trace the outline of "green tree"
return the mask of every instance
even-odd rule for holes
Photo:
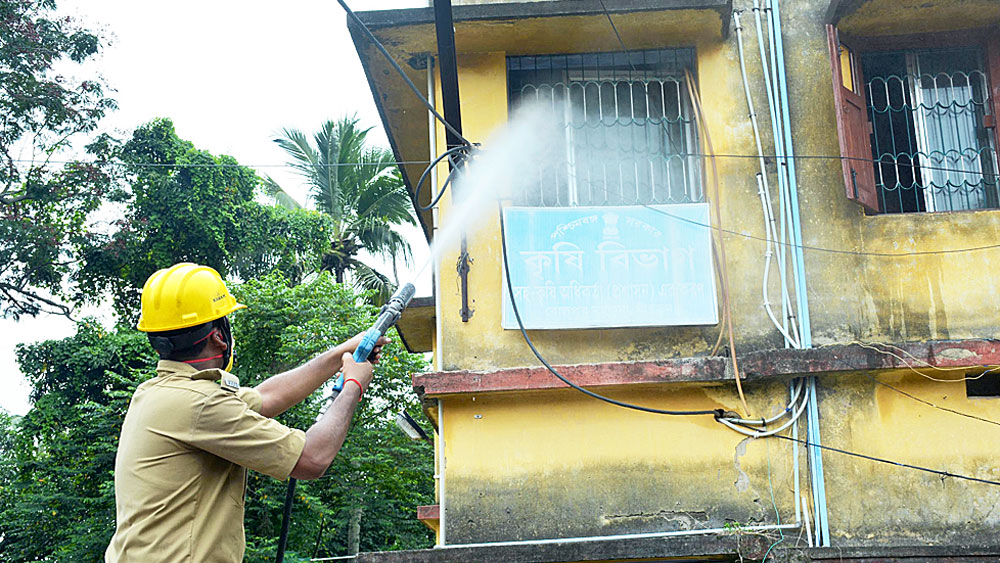
[[[394,265],[399,257],[408,263],[411,257],[409,244],[393,227],[416,224],[412,205],[391,152],[385,149],[366,146],[366,139],[370,129],[359,129],[357,118],[350,117],[335,121],[327,121],[313,137],[314,146],[300,130],[285,129],[275,141],[291,158],[291,165],[310,187],[310,198],[315,208],[332,218],[333,229],[329,236],[329,246],[322,259],[322,268],[333,273],[338,282],[345,282],[345,275],[350,271],[356,284],[363,289],[372,290],[384,301],[391,292],[391,283],[388,276],[361,261],[358,256],[361,250],[391,260]],[[291,204],[285,192],[272,180],[265,185],[269,194],[287,205]]]
[[[123,200],[124,208],[121,218],[113,222],[110,233],[93,238],[85,253],[85,262],[77,276],[81,298],[93,301],[110,292],[123,319],[131,321],[137,314],[141,286],[152,272],[181,261],[191,261],[206,264],[216,269],[225,277],[252,278],[277,269],[296,282],[320,268],[320,261],[332,223],[323,213],[305,210],[289,210],[261,204],[254,199],[260,192],[260,180],[253,171],[228,156],[215,156],[178,137],[170,120],[159,119],[137,128],[130,139],[116,152],[126,171],[129,188]]]
[[[355,416],[347,441],[323,479],[298,482],[288,550],[310,558],[346,554],[351,515],[362,514],[360,550],[371,551],[429,547],[433,542],[430,531],[414,518],[416,506],[433,503],[433,453],[429,444],[410,441],[393,423],[394,414],[405,409],[419,421],[423,416],[410,386],[410,375],[426,367],[422,356],[406,353],[397,335],[385,349],[373,382]],[[328,275],[323,276],[295,287],[277,275],[251,281],[234,289],[235,295],[249,308],[235,313],[234,332],[237,343],[237,373],[243,383],[255,384],[268,375],[288,369],[369,327],[378,309],[360,302],[351,288],[337,283]],[[272,562],[287,484],[253,473],[249,479],[246,526],[248,539],[247,562]],[[323,393],[319,393],[280,416],[279,420],[298,429],[310,426],[324,406]]]
[[[72,79],[53,70],[60,60],[82,63],[96,56],[101,46],[100,37],[78,25],[72,18],[55,16],[56,0],[0,0],[0,116],[0,226],[0,316],[34,316],[43,311],[69,315],[70,309],[59,297],[62,284],[77,256],[75,250],[87,233],[87,216],[97,208],[110,185],[105,158],[106,141],[101,140],[90,145],[91,161],[56,164],[53,157],[64,154],[76,135],[93,131],[104,114],[116,106],[104,93],[104,86],[99,78]]]
[[[152,375],[155,357],[144,335],[129,327],[109,330],[86,320],[72,337],[19,347],[18,360],[32,387],[32,409],[21,419],[0,413],[0,560],[13,563],[43,561],[99,562],[115,526],[113,466],[121,424],[136,386]],[[361,549],[378,550],[430,547],[431,533],[415,519],[415,507],[433,500],[433,453],[427,444],[411,442],[391,424],[391,415],[404,408],[419,418],[419,407],[409,386],[409,374],[425,367],[422,357],[404,352],[397,337],[384,353],[373,383],[355,417],[345,446],[323,480],[299,483],[289,543],[290,550],[304,556],[331,556],[345,553],[349,518],[361,508]],[[239,299],[250,307],[235,314],[233,326],[237,343],[236,372],[244,385],[254,385],[266,377],[304,361],[367,327],[376,311],[350,288],[334,283],[327,273],[295,287],[278,274],[232,287]],[[250,471],[246,510],[247,562],[273,562],[286,484]],[[321,392],[283,414],[280,421],[298,428],[308,429],[323,406]]]
[[[107,331],[94,321],[83,321],[73,337],[18,347],[17,358],[32,387],[32,408],[22,419],[7,423],[15,430],[0,452],[0,491],[0,559],[13,563],[45,560],[90,562],[100,561],[114,526],[113,466],[120,428],[133,388],[149,376],[154,357],[144,335],[130,329]]]

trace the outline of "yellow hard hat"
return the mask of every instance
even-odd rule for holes
[[[144,332],[162,332],[195,326],[218,319],[246,306],[237,302],[229,292],[219,273],[212,268],[191,263],[179,263],[169,268],[157,271],[147,279],[141,294],[141,313],[137,329]]]

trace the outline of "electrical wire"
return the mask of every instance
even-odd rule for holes
[[[290,164],[180,164],[145,162],[129,163],[129,166],[154,168],[163,167],[219,168],[238,167],[269,168],[289,168],[295,166]],[[777,155],[770,152],[763,155],[766,159],[803,160],[846,160],[875,163],[890,164],[879,159],[874,159],[836,155]],[[718,158],[741,159],[758,159],[760,155],[752,154],[719,154],[697,153],[677,153],[670,156],[684,159],[689,158]],[[966,170],[918,164],[909,164],[892,162],[893,166],[909,167],[948,172],[970,173]],[[415,164],[428,164],[430,160],[406,160],[388,162],[388,164],[402,165]],[[372,163],[334,163],[321,166],[331,167],[368,165]],[[50,160],[48,164],[73,164],[81,162],[77,160]],[[8,161],[18,163],[34,163],[35,159],[8,159]]]
[[[608,9],[605,4],[604,0],[599,0],[600,5],[622,49],[625,53],[632,71],[638,74],[638,72],[631,60],[629,50],[626,46]]]
[[[738,394],[745,415],[749,416],[749,410],[742,387],[732,319],[728,266],[724,237],[718,232],[713,237],[713,261],[719,275],[722,294],[722,305],[723,315],[719,335],[710,355],[715,355],[721,343],[724,331],[728,335],[729,352]],[[699,131],[705,142],[708,154],[714,154],[714,148],[702,108],[700,95],[689,70],[685,69],[685,83],[695,111],[695,117]],[[714,157],[709,157],[713,181],[710,185],[710,200],[717,223],[722,226],[721,201],[717,164]]]
[[[890,384],[880,381],[874,376],[870,374],[862,372],[862,374],[870,379],[877,384],[888,388],[919,403],[947,412],[964,417],[988,423],[993,425],[1000,426],[1000,422],[988,419],[967,413],[955,410],[947,407],[943,407],[926,400],[918,397],[900,389]]]
[[[448,158],[452,165],[452,172],[459,168],[459,163],[466,158],[468,158],[471,147],[467,145],[461,145],[451,148],[445,151],[429,164],[420,177],[414,189],[414,194],[413,201],[418,202],[422,187],[430,174],[441,161]],[[433,209],[441,199],[454,178],[454,173],[449,173],[438,192],[427,206],[416,204],[419,210],[424,211]]]
[[[613,405],[628,409],[655,414],[680,416],[703,415],[721,416],[725,413],[722,409],[710,410],[668,410],[642,406],[616,400],[599,394],[584,388],[571,381],[554,369],[548,361],[539,352],[528,335],[521,318],[514,294],[508,264],[505,231],[505,224],[502,206],[498,204],[500,223],[500,236],[504,274],[509,298],[521,335],[534,355],[543,365],[546,369],[561,381],[572,388],[591,397]]]
[[[232,164],[214,163],[210,164],[196,163],[115,162],[106,161],[101,164],[140,168],[218,168],[222,169],[229,168],[294,168],[298,166],[293,164]],[[321,168],[356,167],[369,166],[383,166],[390,165],[401,166],[415,164],[429,164],[431,160],[407,160],[403,161],[357,162],[343,162],[309,165],[310,167]],[[45,163],[50,164],[94,164],[96,163],[77,160],[52,160]],[[34,163],[35,159],[11,159],[10,162],[21,163]]]
[[[953,254],[986,250],[1000,248],[1000,244],[995,244],[953,249],[895,253],[854,251],[819,247],[808,245],[799,245],[789,242],[778,241],[777,244],[789,247],[812,251],[846,255],[892,258],[920,256]],[[689,224],[704,228],[711,229],[727,234],[764,242],[770,242],[767,238],[730,230],[703,223],[667,212],[650,204],[638,204],[655,212]]]
[[[820,444],[813,443],[808,441],[778,434],[774,436],[777,438],[837,453],[844,455],[865,459],[870,461],[902,467],[939,475],[943,477],[949,477],[992,485],[1000,486],[1000,481],[996,481],[952,473],[947,471],[934,469],[890,460]]]
[[[367,26],[347,5],[344,0],[336,0],[339,5],[343,8],[348,15],[360,28],[372,43],[392,66],[407,85],[428,110],[441,122],[446,129],[465,145],[473,145],[466,138],[441,115],[437,111],[424,95],[419,90],[402,68],[394,59],[383,45],[374,35]]]
[[[933,365],[915,356],[902,348],[886,343],[867,343],[855,340],[846,345],[854,345],[892,357],[900,361],[906,367],[918,375],[930,380],[937,382],[949,383],[960,382],[979,379],[987,374],[1000,369],[1000,365],[983,365],[987,370],[980,374],[972,377],[965,377],[954,379],[946,379],[936,378],[921,372],[908,362],[902,357],[889,351],[880,349],[876,346],[884,346],[888,348],[893,348],[903,353],[916,361],[924,363],[922,368],[933,369],[942,372],[947,372],[960,371],[964,372],[969,370],[969,366],[953,367],[941,367]],[[822,347],[839,345],[837,344],[829,344]]]

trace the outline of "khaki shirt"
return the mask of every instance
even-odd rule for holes
[[[282,480],[288,477],[304,448],[305,434],[259,414],[263,398],[254,388],[240,388],[237,378],[221,370],[199,370],[183,362],[159,361],[157,376],[141,384],[133,396],[123,425],[115,466],[117,528],[104,556],[107,563],[194,562],[232,563],[242,561],[245,547],[243,523],[246,467]]]

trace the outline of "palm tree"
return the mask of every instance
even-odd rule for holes
[[[391,152],[386,149],[366,146],[366,136],[371,129],[359,129],[357,117],[346,117],[336,121],[326,121],[313,138],[314,146],[301,131],[285,128],[275,141],[291,158],[290,164],[306,181],[310,189],[309,197],[316,209],[330,216],[334,225],[329,252],[322,257],[322,270],[332,272],[338,283],[343,283],[348,272],[356,285],[364,289],[374,289],[383,302],[392,292],[390,278],[357,258],[361,250],[388,259],[395,269],[397,259],[402,258],[407,265],[412,257],[409,243],[393,228],[400,225],[416,225],[416,220],[411,202]],[[263,186],[279,205],[296,208],[299,204],[287,195],[274,180],[267,178]]]

